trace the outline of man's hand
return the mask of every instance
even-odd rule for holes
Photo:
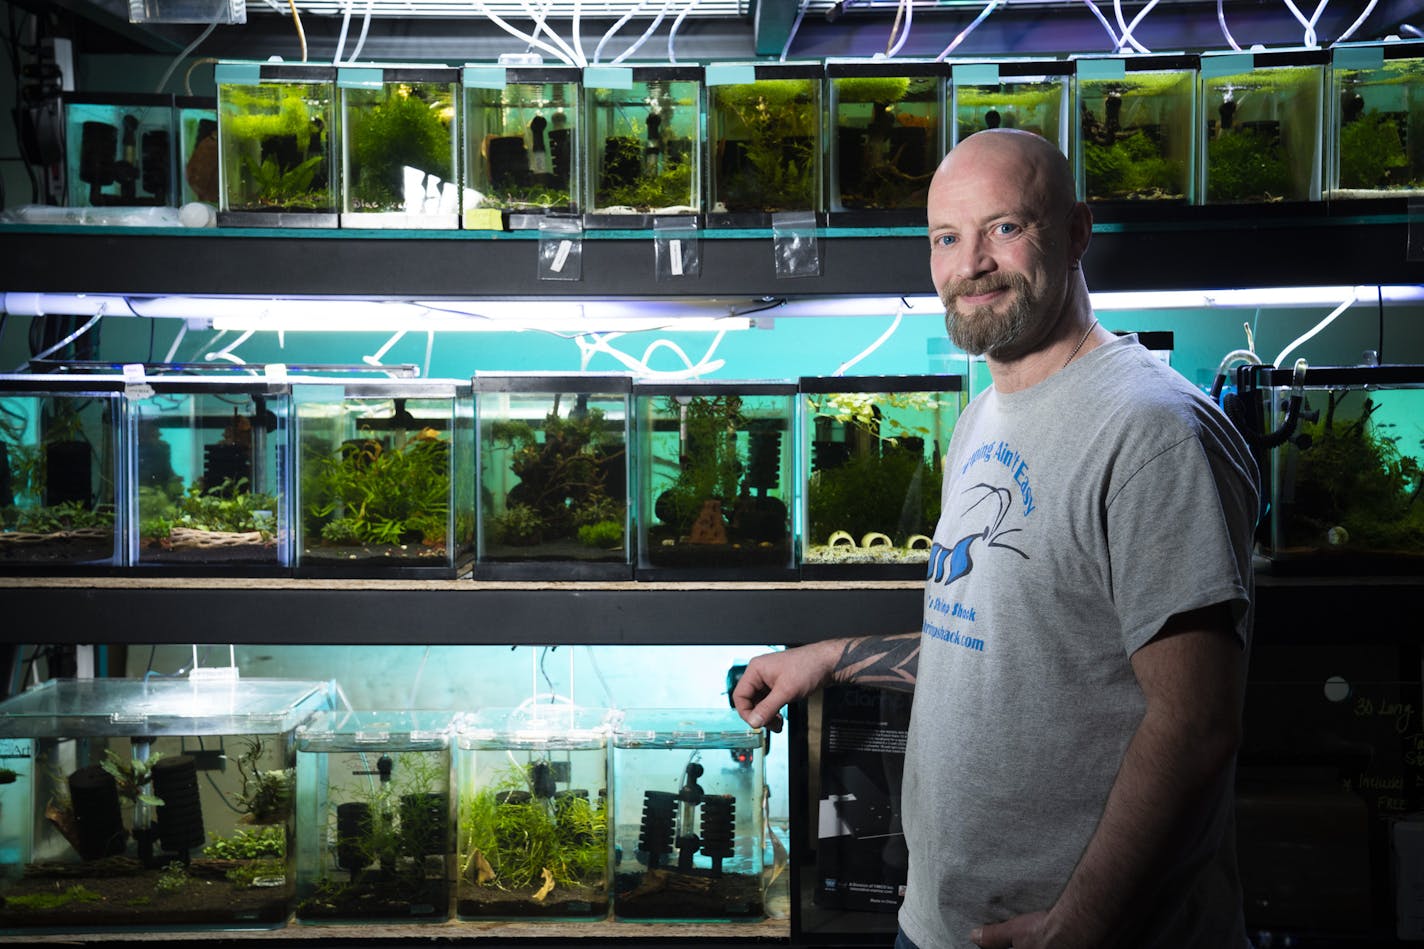
[[[1041,911],[1019,916],[997,924],[987,924],[970,932],[970,939],[982,949],[1046,949],[1051,945],[1043,931],[1048,913]]]
[[[765,726],[776,732],[782,729],[781,710],[788,702],[803,698],[831,681],[833,672],[845,650],[845,640],[827,640],[757,657],[750,661],[732,694],[733,705],[745,721],[754,728]]]

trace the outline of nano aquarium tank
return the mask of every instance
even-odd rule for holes
[[[626,376],[588,374],[561,376],[475,376],[480,499],[476,579],[532,579],[629,580],[632,572],[629,533],[629,444],[631,379]]]
[[[634,384],[638,545],[637,579],[652,580],[707,579],[795,579],[796,558],[792,540],[793,452],[796,385],[789,382],[651,382]]]
[[[1325,71],[1330,55],[1325,49],[1278,52],[1206,54],[1201,57],[1201,98],[1205,177],[1204,198],[1206,204],[1253,203],[1320,200],[1322,188]]]
[[[450,917],[451,882],[450,869],[454,849],[450,740],[451,712],[358,710],[320,712],[296,731],[296,920],[307,923],[392,922],[443,922]]]
[[[1072,131],[1076,124],[1072,118],[1074,62],[1065,60],[1007,60],[1003,61],[955,63],[952,68],[951,108],[954,119],[953,144],[957,143],[977,131],[994,128],[1013,128],[1033,132],[1058,145],[1065,155],[1073,155]]]
[[[218,225],[266,227],[337,227],[339,194],[338,119],[335,67],[284,63],[220,63],[216,68],[220,170]]]
[[[828,579],[844,576],[918,579],[924,576],[940,507],[943,456],[965,400],[962,377],[928,375],[892,377],[805,377],[800,380],[801,469],[804,473],[801,577],[809,579]]]
[[[1424,43],[1402,42],[1364,46],[1346,44],[1333,47],[1332,91],[1333,135],[1328,186],[1332,198],[1367,198],[1424,194]]]
[[[470,383],[451,380],[302,379],[293,382],[298,468],[294,506],[296,568],[299,576],[323,576],[452,578],[466,571],[473,558],[475,532],[473,410]]]
[[[1306,573],[1424,573],[1424,504],[1419,503],[1424,470],[1424,366],[1362,366],[1358,367],[1309,367],[1298,380],[1293,370],[1247,366],[1238,372],[1238,388],[1247,407],[1265,414],[1248,427],[1269,436],[1269,458],[1262,457],[1262,471],[1269,474],[1269,521],[1260,532],[1262,551],[1272,562],[1273,569]]]
[[[122,379],[65,375],[0,375],[0,570],[7,572],[78,572],[118,567],[124,563],[123,522],[118,506],[124,473],[120,440],[123,426]]]
[[[1161,201],[1196,204],[1198,112],[1197,81],[1198,57],[1190,55],[1144,55],[1128,57],[1076,59],[1078,111],[1077,163],[1081,196],[1088,201]]]
[[[210,378],[150,377],[140,386],[130,386],[126,394],[126,461],[131,489],[127,496],[129,566],[162,568],[166,572],[280,575],[290,567],[288,465],[288,422],[291,392],[286,384],[247,377]]]
[[[818,63],[721,64],[707,66],[705,75],[708,88],[709,203],[707,209],[707,226],[768,227],[773,213],[793,211],[822,212],[823,206],[821,179],[822,66]]]
[[[761,729],[752,729],[731,709],[630,710],[615,732],[613,744],[615,877],[614,914],[619,921],[755,921],[765,917],[762,801],[765,738]]]
[[[585,74],[589,185],[586,223],[598,227],[651,228],[655,216],[692,215],[701,212],[703,145],[702,132],[703,67],[686,64],[590,68]]]
[[[100,94],[64,92],[60,98],[64,114],[66,207],[150,206],[176,206],[174,158],[173,96],[160,94]]]
[[[462,71],[465,145],[463,220],[466,229],[537,228],[541,218],[552,213],[573,214],[582,211],[580,117],[581,71],[575,67],[466,65]]]
[[[828,146],[829,209],[833,222],[850,225],[857,222],[912,225],[925,223],[925,206],[929,182],[945,151],[944,98],[947,71],[943,63],[907,61],[874,62],[829,60],[825,65],[831,122]]]
[[[458,792],[457,914],[465,920],[600,920],[607,917],[611,894],[608,774],[609,727],[606,712],[562,703],[530,703],[514,709],[485,709],[462,724],[457,740],[456,765]]]
[[[181,180],[179,205],[195,202],[202,202],[216,207],[220,201],[218,132],[216,99],[212,97],[180,96],[174,98],[175,122],[178,146],[177,159],[177,174]]]
[[[341,102],[342,205],[341,226],[347,228],[457,228],[459,224],[458,144],[458,70],[450,67],[402,66],[389,65],[377,67],[341,67],[336,78]]]
[[[0,890],[0,932],[277,928],[287,922],[294,890],[286,851],[293,835],[293,730],[329,702],[328,686],[323,683],[196,675],[184,678],[52,680],[0,703],[0,747],[7,748],[3,769],[16,773],[13,782],[0,784]]]

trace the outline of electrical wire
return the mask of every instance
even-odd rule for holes
[[[288,0],[291,13],[298,36],[302,56],[301,61],[306,64],[308,52],[306,37],[296,5],[294,0]]]
[[[942,61],[962,43],[993,11],[999,4],[999,0],[990,0],[981,13],[962,31],[954,38],[936,58],[936,61]]]
[[[1106,31],[1113,44],[1114,49],[1119,48],[1119,41],[1117,33],[1114,31],[1111,25],[1093,0],[1083,0],[1084,3],[1097,19]]]
[[[184,59],[213,32],[218,24],[216,20],[211,23],[185,48],[173,59],[155,88],[155,93],[162,93],[164,89],[180,62]]]
[[[629,47],[611,61],[613,65],[619,64],[635,52],[646,42],[661,23],[674,0],[664,0],[662,7],[645,32]]]
[[[1217,0],[1217,17],[1220,28],[1223,35],[1232,49],[1239,52],[1241,48],[1234,39],[1227,26],[1224,14],[1224,0]]]
[[[674,41],[677,33],[683,22],[701,0],[690,0],[686,7],[677,16],[670,28],[667,44],[669,64],[677,64],[674,48]]]
[[[1336,44],[1344,42],[1352,35],[1353,35],[1369,16],[1377,4],[1378,0],[1370,0],[1364,10],[1348,29],[1345,30],[1335,41]]]

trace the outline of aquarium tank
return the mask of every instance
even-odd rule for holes
[[[296,571],[301,576],[452,578],[467,571],[473,558],[475,533],[473,411],[470,383],[456,380],[375,380],[301,377],[293,382],[297,466],[294,505]]]
[[[1010,128],[1033,132],[1058,145],[1065,155],[1073,156],[1073,91],[1074,63],[1070,61],[1036,60],[956,62],[952,67],[951,112],[954,118],[953,144],[978,131],[995,128]]]
[[[59,95],[64,121],[66,207],[154,207],[177,205],[175,160],[173,96],[161,94],[103,94],[64,92]]]
[[[624,67],[589,67],[584,74],[588,154],[586,165],[589,176],[586,222],[595,227],[651,228],[655,216],[696,214],[701,212],[703,145],[702,132],[703,69],[700,65],[667,65]]]
[[[1086,201],[1160,201],[1197,204],[1198,57],[1189,55],[1137,55],[1129,57],[1085,58],[1076,59],[1078,111],[1077,151],[1080,194]]]
[[[127,540],[130,566],[159,568],[170,573],[277,575],[287,572],[291,562],[288,469],[289,387],[283,383],[248,377],[204,378],[155,376],[126,389],[125,460],[128,469]]]
[[[1327,187],[1332,198],[1367,198],[1424,194],[1424,43],[1401,42],[1364,45],[1341,44],[1332,48],[1333,60],[1331,92],[1333,134]]]
[[[463,920],[601,920],[608,916],[611,894],[608,771],[609,724],[607,711],[543,700],[512,708],[486,708],[462,723],[457,739],[456,768],[458,789],[457,914]]]
[[[123,423],[123,383],[121,379],[65,375],[0,375],[0,572],[82,572],[120,567],[124,564],[123,519],[119,506],[124,475],[121,442]]]
[[[796,384],[789,382],[704,381],[700,382],[637,382],[633,385],[638,546],[637,578],[649,580],[708,579],[795,579],[796,551],[792,540],[793,454]]]
[[[219,185],[219,226],[289,227],[336,227],[338,223],[340,163],[337,147],[339,134],[335,67],[292,63],[219,63],[215,70],[218,107]]]
[[[526,375],[476,375],[475,380],[479,485],[478,542],[475,579],[528,579],[629,580],[632,572],[629,521],[630,376],[587,374],[558,376]]]
[[[966,402],[961,376],[926,375],[869,377],[803,377],[800,381],[801,470],[804,474],[800,503],[801,577],[808,579],[852,577],[921,579],[925,575],[934,530],[939,518],[944,457],[955,423]]]
[[[944,104],[946,69],[942,63],[901,60],[881,62],[828,60],[825,68],[831,126],[828,130],[828,162],[829,208],[833,222],[854,225],[859,219],[867,223],[924,225],[928,184],[945,151]]]
[[[178,96],[174,98],[175,126],[178,146],[176,171],[180,180],[178,205],[194,202],[202,202],[216,207],[220,202],[218,134],[216,99],[212,97]]]
[[[580,119],[581,71],[575,67],[557,66],[510,67],[474,64],[463,67],[464,170],[463,221],[465,229],[537,228],[541,218],[552,213],[573,214],[582,211]]]
[[[1330,53],[1322,49],[1281,52],[1203,54],[1200,64],[1205,204],[1217,204],[1320,200],[1322,189],[1325,69]]]
[[[708,226],[768,226],[774,212],[821,212],[824,207],[821,183],[822,66],[818,63],[720,63],[705,67],[708,90],[707,130],[709,154]]]
[[[732,709],[629,709],[615,732],[613,742],[615,875],[614,880],[614,918],[631,921],[755,921],[765,917],[763,790],[764,736],[760,729],[751,729]]]
[[[450,741],[453,712],[350,710],[320,712],[296,730],[296,848],[295,852],[296,920],[305,923],[400,922],[443,922],[451,916],[451,868],[454,844]]]
[[[1424,470],[1424,439],[1420,434],[1424,413],[1424,366],[1362,366],[1358,367],[1309,367],[1298,380],[1291,369],[1246,366],[1237,385],[1247,403],[1263,413],[1257,425],[1263,434],[1278,433],[1262,468],[1269,476],[1268,521],[1258,535],[1274,570],[1314,573],[1424,573],[1424,504],[1419,503]]]
[[[274,679],[240,679],[198,670],[190,677],[51,680],[0,703],[0,748],[6,749],[3,765],[16,779],[0,785],[0,932],[278,928],[289,918],[294,890],[286,851],[293,834],[293,730],[329,702],[328,684]]]
[[[459,139],[457,118],[459,71],[452,67],[388,66],[339,68],[337,78],[341,107],[342,199],[340,225],[346,228],[457,228],[459,224]]]

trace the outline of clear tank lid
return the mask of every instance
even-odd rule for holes
[[[202,677],[198,678],[100,679],[54,679],[0,703],[0,738],[31,737],[265,734],[292,731],[313,713],[329,706],[329,683],[278,679],[241,679],[233,677]]]
[[[701,708],[685,709],[645,709],[628,711],[614,733],[614,745],[620,748],[757,748],[763,745],[762,730],[752,728],[732,709]]]
[[[523,749],[572,750],[604,748],[615,725],[615,713],[602,708],[587,708],[565,703],[557,704],[528,703],[515,708],[489,708],[464,718],[459,727],[459,746],[463,749]]]
[[[316,714],[298,728],[295,735],[297,750],[305,752],[353,752],[369,750],[408,751],[433,751],[447,749],[455,717],[454,713],[444,711],[377,710],[327,710]]]

